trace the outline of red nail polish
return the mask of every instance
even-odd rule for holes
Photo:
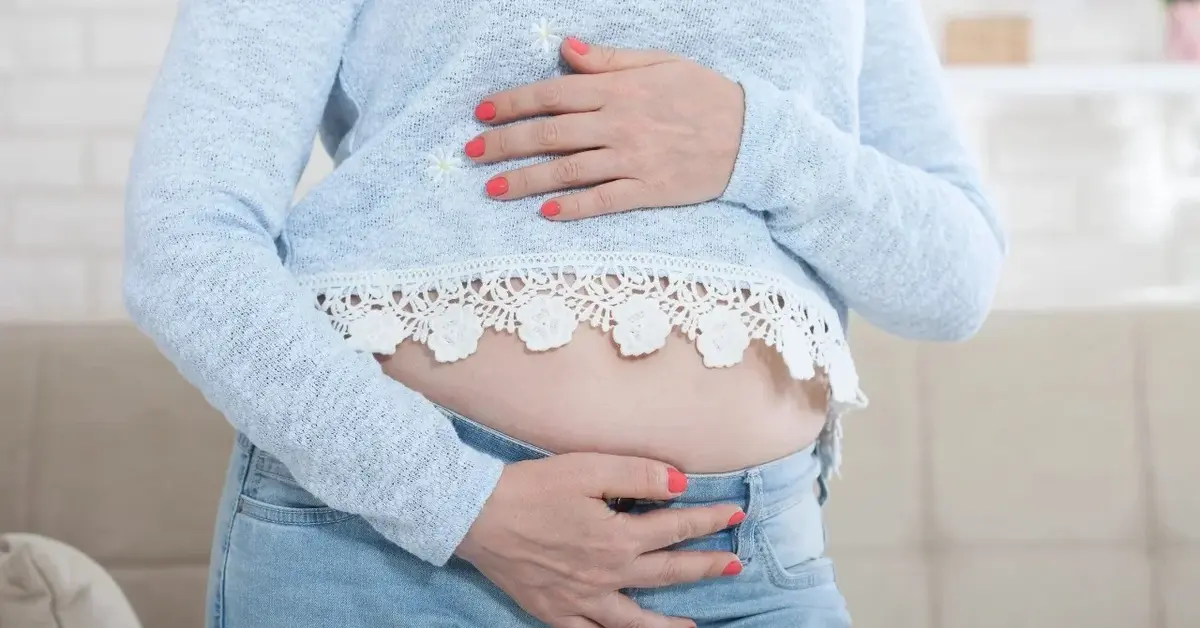
[[[671,493],[678,494],[686,491],[688,484],[688,479],[686,475],[672,467],[668,469],[668,489]]]
[[[723,576],[733,576],[741,573],[743,569],[743,565],[740,561],[736,560],[728,564],[724,569],[722,573]]]
[[[740,511],[731,516],[728,522],[728,527],[732,527],[737,525],[744,521],[747,513]]]
[[[485,140],[481,137],[476,137],[476,138],[467,143],[465,147],[465,151],[468,156],[472,158],[479,158],[485,153]]]
[[[561,212],[561,206],[557,201],[551,200],[543,204],[540,211],[543,216],[549,218],[556,216]]]
[[[483,101],[475,108],[475,116],[482,121],[489,121],[496,117],[496,106],[490,101]]]
[[[486,190],[488,195],[494,197],[500,196],[508,192],[509,186],[507,179],[502,176],[498,176],[489,180],[486,185]]]
[[[586,43],[574,37],[568,37],[567,40],[569,46],[576,54],[585,55],[589,52],[590,48]]]

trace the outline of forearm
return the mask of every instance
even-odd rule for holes
[[[307,158],[321,112],[340,63],[341,46],[357,12],[357,0],[188,0],[184,6],[158,83],[151,97],[131,172],[126,217],[126,301],[132,317],[211,403],[257,444],[281,459],[304,486],[333,507],[362,515],[391,540],[426,561],[447,561],[497,481],[502,464],[463,445],[449,423],[428,400],[383,375],[371,356],[355,353],[334,331],[281,262],[276,246],[293,188]]]
[[[922,339],[956,339],[971,335],[987,316],[997,283],[1006,244],[993,212],[966,168],[933,173],[905,163],[859,141],[814,110],[799,94],[781,90],[763,80],[744,80],[747,110],[743,141],[733,178],[723,198],[766,213],[769,226],[779,244],[804,259],[851,306],[874,324],[903,336]]]
[[[165,233],[140,236],[130,252],[127,299],[135,320],[222,413],[257,444],[281,459],[306,488],[335,508],[363,515],[394,543],[435,564],[446,560],[477,514],[499,476],[500,463],[463,445],[443,415],[427,400],[383,375],[372,357],[347,349],[278,261],[273,250],[245,240],[189,234],[187,253]]]

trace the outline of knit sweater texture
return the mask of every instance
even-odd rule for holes
[[[957,340],[975,333],[990,308],[1006,247],[1002,229],[955,127],[937,62],[917,0],[588,0],[185,0],[140,133],[128,190],[125,301],[135,321],[238,430],[284,462],[302,485],[331,506],[360,515],[398,546],[436,565],[449,559],[498,481],[503,464],[462,444],[444,415],[426,398],[384,375],[371,353],[391,353],[398,342],[423,342],[440,362],[468,359],[485,328],[518,334],[532,352],[560,348],[584,324],[606,331],[624,356],[651,354],[673,330],[691,337],[704,364],[717,369],[738,363],[751,340],[779,349],[794,378],[828,377],[833,418],[865,402],[844,336],[850,309],[884,330],[912,339]],[[564,74],[558,46],[567,35],[600,45],[668,50],[712,68],[744,87],[746,110],[742,141],[731,181],[721,197],[708,202],[559,223],[539,216],[543,196],[501,203],[485,197],[489,177],[547,157],[476,166],[462,156],[462,145],[485,129],[471,113],[487,94]],[[297,204],[291,197],[318,133],[337,168]],[[835,420],[822,438],[836,441]]]

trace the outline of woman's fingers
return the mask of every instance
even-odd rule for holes
[[[558,478],[568,480],[574,489],[581,491],[589,497],[607,500],[621,498],[656,500],[667,500],[675,498],[686,491],[688,484],[687,476],[668,464],[644,458],[592,453],[569,453],[552,457]]]
[[[740,508],[733,505],[717,505],[719,506],[697,507],[665,508],[638,515],[632,515],[627,523],[628,535],[637,540],[642,553],[653,552],[689,540],[716,533],[739,523],[744,517]]]
[[[556,220],[573,220],[657,206],[645,184],[639,180],[626,178],[594,186],[575,193],[549,200],[542,206],[542,213],[545,217]]]
[[[605,145],[609,127],[598,117],[603,114],[589,113],[580,113],[543,118],[485,132],[465,144],[464,151],[468,157],[478,163],[491,163],[539,155],[572,153]]]
[[[640,588],[655,588],[719,577],[736,575],[741,572],[742,564],[736,555],[728,552],[678,551],[659,551],[642,555],[634,561],[628,576],[629,587]]]
[[[564,76],[524,85],[488,96],[476,109],[476,116],[480,121],[491,124],[501,124],[528,117],[595,111],[606,105],[608,94],[605,90],[609,82],[608,77],[593,75],[569,74]]]
[[[574,154],[509,172],[492,179],[487,186],[490,197],[511,200],[529,196],[599,184],[621,178],[625,175],[610,149],[598,149]],[[506,183],[498,189],[494,182],[502,178]],[[492,194],[502,188],[502,194]]]
[[[644,610],[628,597],[622,594],[615,592],[601,600],[597,608],[589,612],[589,617],[605,628],[627,628],[631,626],[637,626],[641,628],[695,628],[696,624],[691,620],[664,616]]]

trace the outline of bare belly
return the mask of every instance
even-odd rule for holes
[[[394,355],[380,358],[385,372],[433,401],[499,431],[556,453],[592,452],[645,457],[663,461],[691,474],[737,470],[773,460],[806,448],[816,439],[825,421],[826,383],[819,378],[809,381],[793,381],[778,353],[755,340],[747,351],[743,362],[730,368],[706,369],[692,342],[674,334],[663,348],[643,358],[622,358],[608,335],[582,324],[568,345],[548,352],[531,353],[515,335],[487,331],[474,355],[449,365],[436,362],[426,347],[406,341]]]

